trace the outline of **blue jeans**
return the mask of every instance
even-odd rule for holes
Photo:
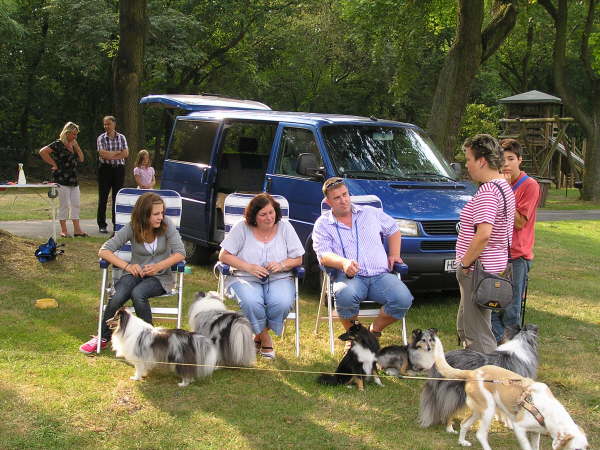
[[[520,257],[515,259],[511,260],[513,273],[513,303],[502,312],[492,312],[491,318],[492,330],[497,342],[500,342],[504,334],[505,328],[511,326],[520,326],[521,320],[521,309],[523,297],[524,297],[528,281],[528,274],[533,261]]]
[[[295,284],[293,278],[284,278],[277,280],[263,283],[241,279],[232,284],[228,290],[228,295],[237,300],[242,310],[248,319],[252,327],[255,334],[258,334],[266,328],[273,330],[277,335],[281,335],[284,321],[290,311],[295,300]]]
[[[336,309],[340,318],[349,319],[358,315],[360,303],[366,300],[373,301],[382,305],[384,313],[396,319],[401,319],[412,305],[413,297],[410,291],[402,281],[395,275],[391,273],[385,273],[373,276],[362,276],[358,275],[352,278],[348,278],[343,271],[338,271],[333,278],[333,291],[336,302]]]
[[[121,276],[115,284],[115,293],[110,300],[104,312],[102,326],[102,337],[110,340],[112,332],[107,326],[106,321],[114,316],[117,310],[121,307],[131,298],[135,311],[136,315],[148,323],[152,324],[152,318],[151,307],[148,299],[154,297],[162,295],[165,291],[158,279],[154,277],[136,277],[128,273]]]

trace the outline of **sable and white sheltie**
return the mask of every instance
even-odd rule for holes
[[[351,341],[351,346],[342,359],[339,364],[335,375],[324,374],[319,376],[317,381],[322,384],[330,385],[347,384],[356,384],[360,391],[364,391],[364,382],[365,378],[369,379],[371,375],[376,374],[377,353],[380,347],[375,335],[357,321],[353,321],[353,324],[346,332],[339,336],[339,339],[345,341]],[[373,376],[375,383],[382,386],[382,384],[378,376]]]
[[[453,350],[445,354],[446,359],[451,366],[460,369],[471,370],[487,365],[495,365],[512,371],[529,378],[535,378],[538,365],[537,338],[538,334],[538,326],[529,323],[522,328],[516,327],[506,330],[509,341],[498,347],[496,351],[486,354],[466,349]],[[446,424],[446,431],[453,433],[453,417],[466,407],[466,397],[463,381],[443,381],[429,380],[425,384],[421,394],[419,420],[421,427],[427,427],[438,424]],[[439,372],[434,366],[430,371],[430,377],[441,377]]]
[[[153,368],[161,363],[177,363],[168,365],[183,379],[178,385],[182,387],[189,385],[195,378],[209,376],[213,373],[217,360],[217,349],[210,339],[200,334],[179,329],[156,328],[128,312],[125,308],[120,308],[112,319],[107,320],[108,327],[113,330],[112,339],[112,347],[118,357],[123,357],[135,367],[135,373],[130,379],[135,380],[140,380],[148,374]]]
[[[195,301],[190,308],[189,317],[190,329],[212,339],[218,350],[218,360],[220,365],[249,367],[255,363],[256,353],[251,325],[242,312],[228,310],[217,292],[211,291],[206,294],[198,291]]]

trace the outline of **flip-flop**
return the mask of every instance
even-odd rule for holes
[[[88,237],[90,236],[86,233],[84,232],[82,233],[74,233],[74,236],[77,237]]]

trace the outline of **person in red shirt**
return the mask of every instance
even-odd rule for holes
[[[532,264],[535,233],[536,209],[540,194],[540,189],[537,182],[520,169],[522,161],[522,153],[520,144],[514,139],[504,139],[500,143],[503,149],[504,163],[502,170],[514,193],[516,204],[514,227],[510,252],[510,258],[513,268],[513,289],[514,299],[512,304],[502,312],[492,312],[492,330],[498,343],[501,343],[504,339],[505,328],[514,325],[521,325],[521,308],[528,281],[528,274]]]

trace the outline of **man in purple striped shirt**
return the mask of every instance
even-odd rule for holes
[[[377,302],[383,306],[371,326],[371,331],[380,336],[383,329],[404,316],[412,303],[413,297],[406,285],[396,276],[390,272],[396,262],[403,262],[400,256],[401,234],[395,220],[380,209],[369,206],[352,205],[347,186],[342,178],[334,177],[326,180],[323,186],[323,193],[331,210],[323,213],[315,223],[312,236],[314,250],[321,264],[330,268],[337,269],[333,278],[333,288],[336,301],[336,308],[342,324],[347,330],[358,314],[360,302],[367,300]],[[389,255],[386,251],[382,241],[382,235],[388,239]]]

